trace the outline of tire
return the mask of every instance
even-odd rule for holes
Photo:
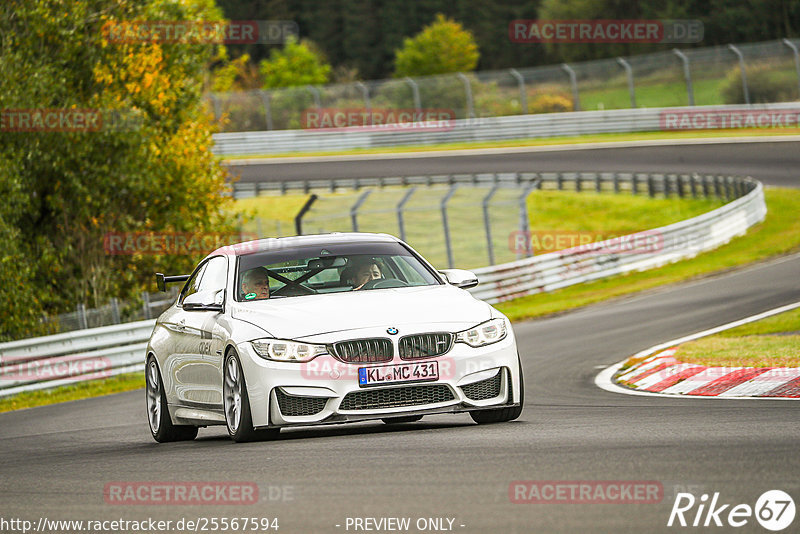
[[[163,381],[155,358],[151,356],[148,360],[146,368],[146,401],[148,420],[152,437],[158,442],[190,441],[197,437],[198,427],[191,425],[173,425],[169,414]]]
[[[474,422],[481,424],[487,424],[511,421],[517,419],[521,415],[524,404],[524,380],[521,362],[519,362],[520,386],[520,401],[518,406],[514,406],[487,410],[471,411],[470,415]]]
[[[382,418],[381,420],[386,424],[396,424],[416,422],[422,419],[423,415],[414,415],[412,416],[403,416]]]
[[[240,362],[235,352],[229,350],[224,361],[223,378],[223,403],[227,429],[230,436],[234,441],[239,443],[265,440],[275,438],[279,433],[280,429],[274,429],[254,430],[246,383]]]

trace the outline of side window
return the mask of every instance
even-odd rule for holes
[[[228,267],[227,258],[223,256],[218,256],[208,260],[199,288],[200,291],[217,291],[227,288],[227,283]]]
[[[179,304],[182,304],[184,299],[188,296],[198,292],[200,289],[200,285],[203,274],[207,267],[208,263],[205,263],[197,270],[187,282],[182,291],[179,300]]]

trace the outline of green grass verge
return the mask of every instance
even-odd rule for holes
[[[583,144],[590,143],[644,141],[652,140],[730,138],[760,136],[775,137],[800,134],[800,128],[766,128],[764,129],[724,129],[681,131],[666,131],[598,134],[588,135],[490,141],[449,143],[432,145],[408,145],[391,147],[365,148],[331,151],[288,152],[277,154],[261,154],[257,153],[219,157],[234,164],[237,160],[254,158],[277,159],[291,157],[304,157],[371,154],[387,154],[417,152],[433,152],[447,150],[462,150],[488,148],[504,148]]]
[[[144,388],[145,381],[143,372],[122,374],[104,379],[55,388],[50,390],[44,390],[25,392],[5,398],[0,398],[0,413],[15,410],[99,396]],[[144,411],[144,400],[142,400],[142,408]]]
[[[800,211],[800,190],[775,188],[765,191],[768,213],[765,222],[749,230],[747,234],[717,249],[701,254],[696,257],[659,268],[565,288],[554,292],[528,296],[495,306],[513,321],[517,321],[574,309],[611,298],[623,296],[664,285],[684,281],[719,272],[787,253],[800,250],[800,219],[797,215]]]
[[[800,309],[795,309],[778,315],[703,338],[682,344],[675,357],[683,362],[714,366],[732,367],[737,366],[768,367],[800,367]]]

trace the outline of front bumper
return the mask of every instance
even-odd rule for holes
[[[453,413],[515,405],[520,401],[520,372],[518,355],[513,333],[509,332],[505,340],[483,347],[475,348],[457,342],[448,353],[439,357],[416,361],[424,362],[435,361],[439,362],[439,379],[435,381],[391,384],[365,387],[359,386],[357,369],[374,365],[403,364],[410,363],[395,356],[394,360],[377,364],[360,364],[344,363],[329,355],[320,356],[307,363],[287,363],[265,360],[256,354],[248,342],[237,346],[244,371],[254,427],[258,428],[337,423],[402,416]]]

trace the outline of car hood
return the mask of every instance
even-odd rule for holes
[[[440,328],[449,323],[453,329],[466,328],[491,318],[491,308],[487,303],[477,300],[467,292],[449,285],[356,291],[284,298],[271,300],[231,303],[230,312],[232,317],[255,325],[265,330],[271,336],[284,339],[296,339],[321,334],[375,327],[395,327],[414,324],[438,324]]]

